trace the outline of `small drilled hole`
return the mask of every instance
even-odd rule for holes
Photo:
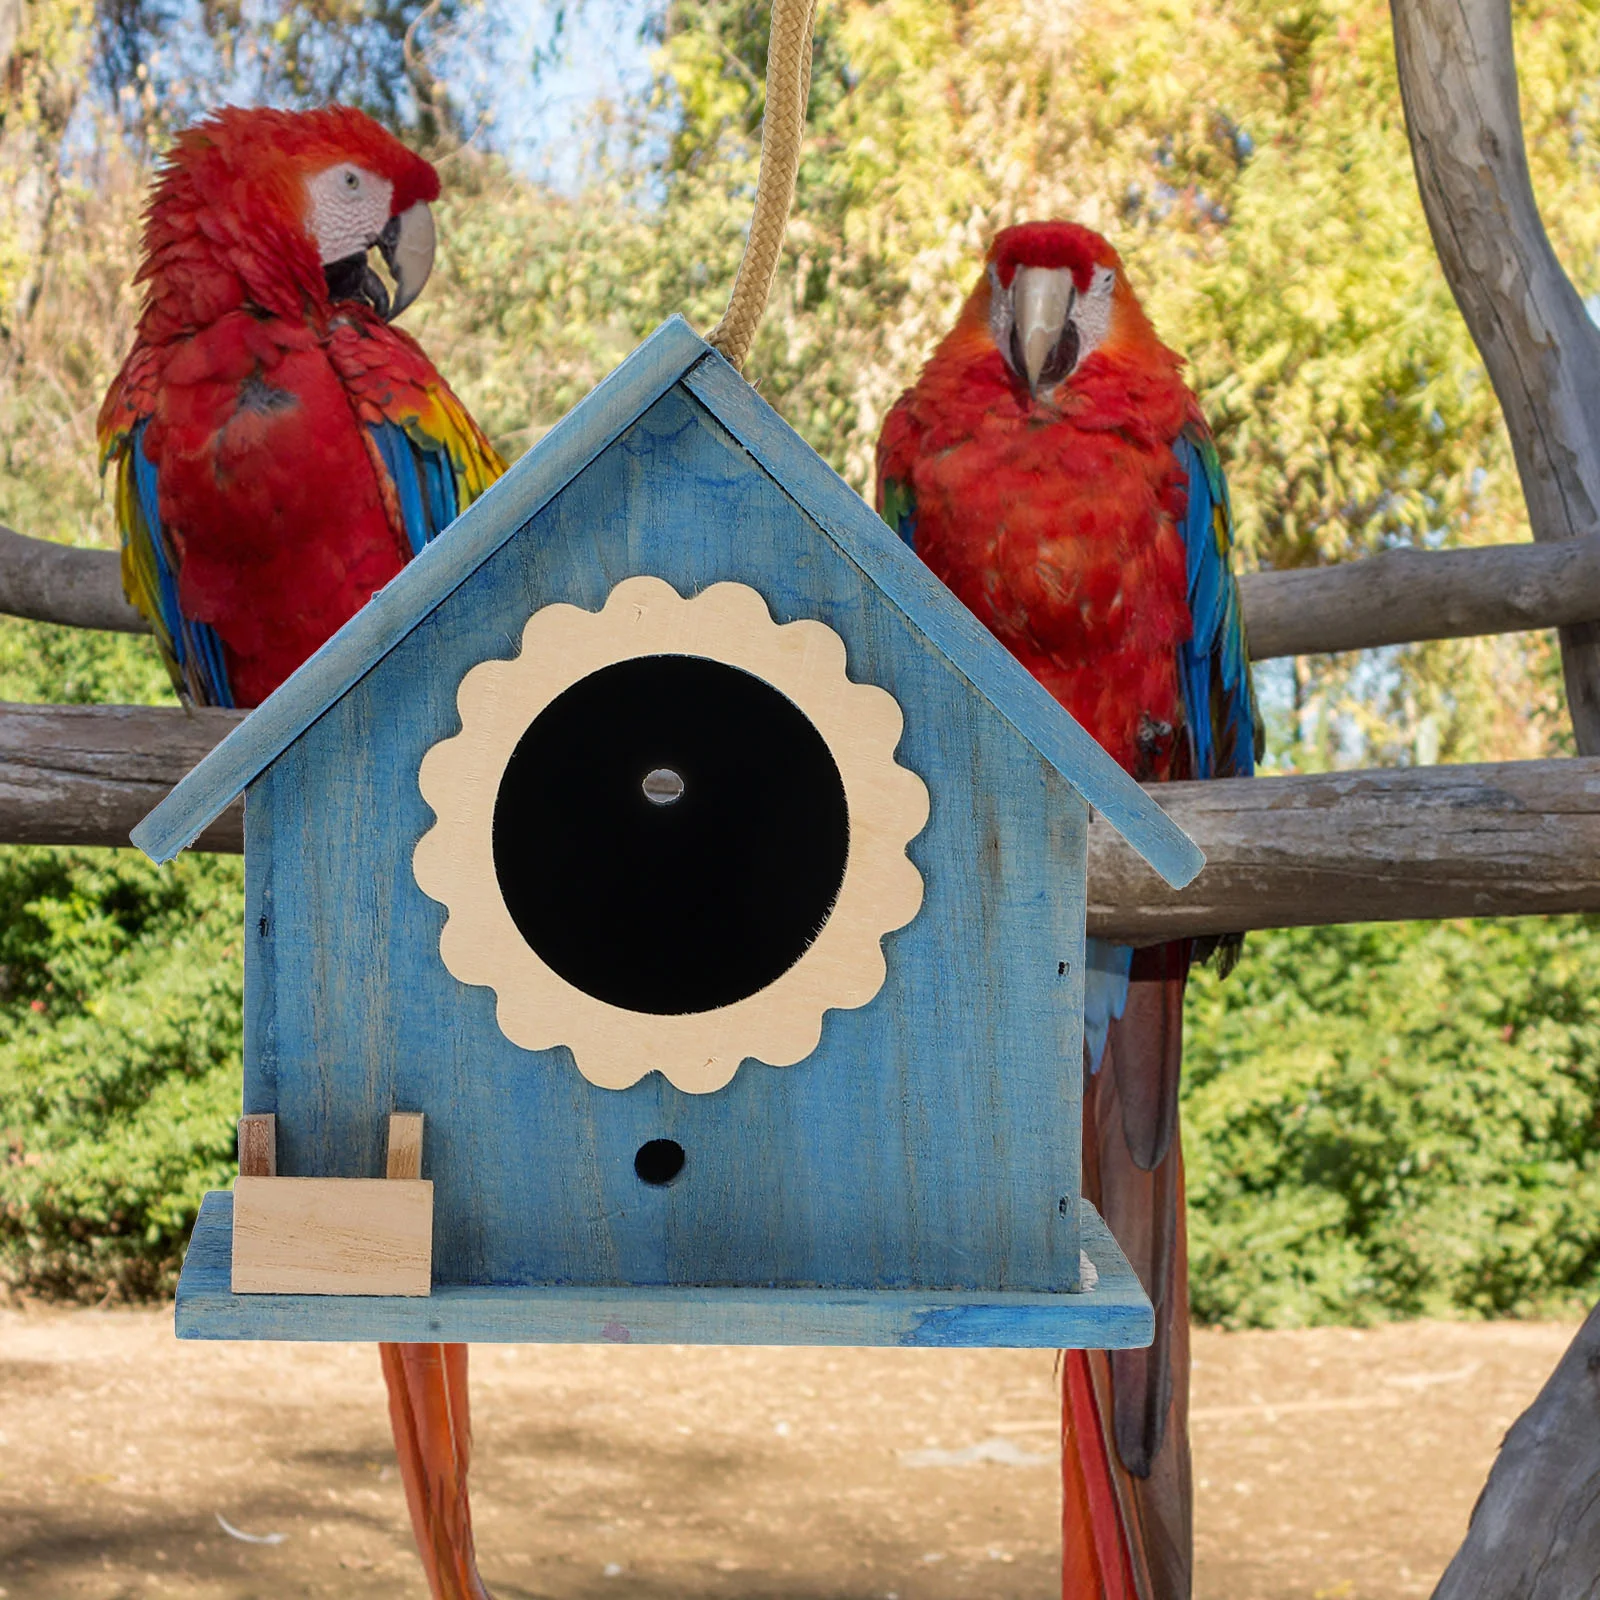
[[[654,1186],[669,1185],[682,1172],[686,1157],[682,1146],[674,1140],[656,1139],[644,1143],[636,1153],[634,1163],[636,1174],[641,1181]]]
[[[684,792],[685,784],[680,774],[669,768],[657,768],[648,773],[642,781],[642,789],[647,799],[653,804],[660,806],[670,805],[678,800]]]

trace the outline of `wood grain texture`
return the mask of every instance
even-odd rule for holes
[[[1090,830],[1090,934],[1141,943],[1212,932],[1376,920],[1535,914],[1600,909],[1600,760],[1582,759],[1352,772],[1159,785],[1151,791],[1206,851],[1207,868],[1182,894],[1169,891],[1115,835],[1097,822]]]
[[[117,706],[59,706],[0,703],[0,842],[21,844],[125,845],[135,824],[242,719],[240,713]],[[238,851],[242,846],[242,816],[237,808],[222,813],[198,841],[205,849]]]
[[[389,1179],[416,1179],[421,1178],[425,1119],[423,1113],[408,1113],[396,1112],[389,1116],[385,1164],[385,1176]]]
[[[126,599],[122,587],[120,554],[116,551],[77,548],[20,534],[0,525],[0,613],[81,628],[132,633],[149,632],[148,623]]]
[[[1331,567],[1245,574],[1239,578],[1249,654],[1254,660],[1370,648],[1433,639],[1482,636],[1600,620],[1600,537],[1591,532],[1586,537],[1558,542],[1445,551],[1396,550]]]
[[[277,1176],[276,1139],[275,1117],[269,1113],[252,1113],[239,1118],[237,1128],[238,1167],[240,1176],[269,1178]]]
[[[1419,190],[1444,272],[1489,373],[1506,419],[1535,538],[1545,542],[1591,535],[1600,523],[1600,334],[1558,261],[1541,222],[1529,175],[1521,122],[1509,0],[1393,0],[1392,14],[1401,92]],[[1566,689],[1579,749],[1586,755],[1600,754],[1600,623],[1563,627],[1561,638]]]
[[[1439,1600],[1593,1600],[1600,1568],[1600,1309],[1594,1309],[1533,1404],[1510,1428],[1472,1515],[1465,1539],[1433,1594]]]
[[[430,1292],[433,1186],[425,1180],[239,1176],[232,1196],[231,1293],[276,1295],[425,1296]]]
[[[712,354],[692,370],[683,384],[775,480],[780,483],[838,549],[906,617],[914,620],[964,683],[989,702],[1013,730],[1054,767],[1175,888],[1189,882],[1204,864],[1200,851],[1151,802],[1141,789],[1018,663],[837,474],[822,461],[720,356]]]
[[[280,1172],[336,1177],[380,1170],[382,1122],[396,1105],[425,1111],[435,1194],[435,1268],[440,1284],[691,1285],[1054,1291],[1076,1283],[1084,806],[1070,785],[952,670],[948,659],[692,399],[671,391],[296,740],[251,786],[248,803],[245,1108],[278,1113]],[[932,816],[909,850],[927,889],[922,913],[883,941],[889,975],[871,1004],[826,1014],[819,1049],[792,1068],[748,1064],[718,1093],[686,1096],[653,1074],[621,1092],[587,1084],[564,1049],[521,1051],[496,1026],[492,993],[456,982],[438,957],[443,910],[416,887],[410,854],[433,820],[417,784],[422,754],[459,727],[455,692],[466,665],[514,655],[527,617],[558,600],[597,610],[617,582],[644,571],[689,594],[725,579],[757,588],[777,621],[820,620],[844,640],[850,677],[888,690],[906,716],[897,760],[929,784]],[[682,1177],[664,1189],[640,1183],[632,1158],[653,1137],[678,1140],[689,1157]]]
[[[134,830],[134,843],[157,861],[166,861],[190,844],[282,749],[414,628],[675,382],[707,349],[681,317],[672,317],[438,537],[424,548],[402,571],[298,670],[213,755],[185,777],[171,795]]]
[[[177,1290],[176,1332],[183,1339],[361,1340],[574,1343],[777,1344],[924,1347],[1126,1348],[1146,1345],[1152,1336],[1152,1312],[1127,1261],[1092,1206],[1080,1201],[1079,1232],[1098,1279],[1088,1293],[949,1293],[796,1289],[597,1288],[439,1285],[428,1298],[241,1296],[229,1291],[229,1257],[233,1196],[214,1191],[205,1195]]]

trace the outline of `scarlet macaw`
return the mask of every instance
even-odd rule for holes
[[[161,170],[146,217],[139,280],[146,296],[133,347],[105,399],[98,423],[103,466],[113,466],[125,590],[150,625],[177,690],[192,705],[255,707],[505,469],[501,459],[416,343],[390,322],[422,289],[433,260],[436,170],[360,111],[336,107],[303,113],[225,108],[180,134]],[[436,1600],[487,1600],[476,1570],[466,1486],[469,1449],[466,1346],[383,1345],[394,1435],[417,1542]],[[397,285],[393,299],[367,257],[377,247]]]
[[[1174,354],[1155,335],[1110,244],[1086,227],[1035,221],[1001,231],[957,322],[886,419],[878,447],[878,509],[926,563],[1103,746],[1141,782],[1253,773],[1260,740],[1230,555],[1233,523],[1215,443]],[[1085,1187],[1129,1255],[1158,1312],[1155,1341],[1148,1351],[1066,1354],[1063,1392],[1064,1594],[1068,1600],[1180,1600],[1192,1591],[1192,1515],[1188,1440],[1187,1278],[1178,1093],[1183,993],[1190,961],[1211,954],[1186,940],[1136,952],[1090,940],[1085,1000]],[[1221,941],[1224,963],[1238,953],[1236,937]]]

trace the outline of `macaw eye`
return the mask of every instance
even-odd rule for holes
[[[360,177],[354,170],[346,170],[343,181],[347,190],[354,191],[360,189]]]

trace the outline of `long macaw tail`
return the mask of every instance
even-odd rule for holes
[[[1189,1600],[1192,1590],[1192,1491],[1188,1437],[1189,1337],[1183,1166],[1178,1118],[1182,1004],[1192,947],[1182,941],[1133,954],[1125,1000],[1110,1027],[1100,1059],[1086,1079],[1084,1107],[1084,1186],[1132,1263],[1155,1307],[1155,1339],[1147,1351],[1067,1352],[1063,1364],[1063,1600]]]
[[[383,1344],[379,1348],[387,1386],[393,1435],[418,1550],[434,1600],[493,1600],[477,1572],[467,1483],[471,1445],[468,1388],[468,1347],[463,1344]]]

